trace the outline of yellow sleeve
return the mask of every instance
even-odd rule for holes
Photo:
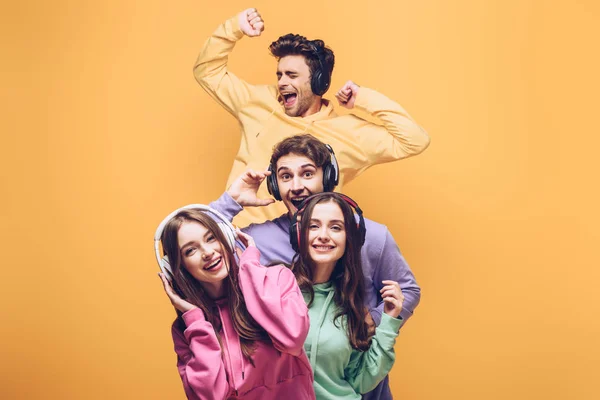
[[[425,130],[417,124],[407,112],[397,103],[374,90],[364,87],[360,87],[355,104],[355,107],[375,117],[382,125],[365,122],[357,127],[356,135],[361,143],[369,164],[372,165],[394,161],[419,154],[427,148],[430,142],[429,136]]]
[[[194,66],[194,75],[199,84],[204,88],[207,93],[229,112],[237,118],[238,113],[241,108],[249,99],[253,86],[242,80],[227,70],[228,57],[235,45],[244,35],[240,28],[237,16],[231,18],[217,28],[205,43]]]

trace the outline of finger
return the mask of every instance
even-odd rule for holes
[[[400,290],[399,286],[390,284],[386,284],[388,285],[384,285],[380,290],[380,292],[384,292],[382,291],[387,290],[395,289]]]
[[[238,257],[239,258],[241,258],[243,253],[242,249],[240,247],[236,247],[235,250]]]
[[[258,16],[255,15],[254,17],[249,17],[249,22],[252,27],[255,28],[256,24],[259,24],[257,23],[262,22],[262,19]]]
[[[248,13],[247,16],[247,20],[250,21],[253,19],[255,19],[258,15],[258,14],[255,9],[254,11]]]
[[[253,27],[256,33],[259,34],[263,31],[264,31],[264,27],[265,25],[263,21],[256,23]]]
[[[382,284],[387,285],[397,285],[398,287],[400,286],[397,281],[391,280],[382,280]]]
[[[399,298],[399,293],[394,290],[388,290],[381,294],[382,299],[388,298],[391,297],[395,298]]]
[[[257,199],[257,204],[260,206],[266,206],[271,204],[275,202],[275,200],[271,198],[272,199]]]

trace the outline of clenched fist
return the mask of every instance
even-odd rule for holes
[[[345,85],[337,92],[335,96],[338,101],[340,106],[350,109],[352,109],[354,106],[358,92],[360,87],[351,81],[347,81]]]
[[[238,21],[241,29],[244,34],[250,37],[260,36],[264,29],[264,22],[261,16],[255,8],[250,8],[245,10],[238,14]]]

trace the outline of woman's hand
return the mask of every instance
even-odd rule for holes
[[[179,296],[175,293],[169,282],[163,273],[158,273],[159,276],[163,283],[164,289],[172,304],[175,308],[183,313],[198,307],[184,300]]]
[[[384,302],[384,312],[393,318],[397,318],[400,314],[402,310],[402,305],[404,300],[404,296],[401,291],[399,284],[397,282],[388,280],[381,281],[385,285],[380,291],[381,295]]]

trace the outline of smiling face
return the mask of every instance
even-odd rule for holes
[[[203,225],[195,221],[188,221],[181,224],[177,235],[180,251],[181,260],[184,267],[194,278],[200,282],[210,296],[214,298],[219,297],[223,295],[223,280],[228,276],[229,270],[229,264],[227,258],[227,254],[224,250],[221,244],[213,233]]]
[[[331,200],[326,202],[316,204],[313,209],[308,228],[308,253],[317,270],[324,270],[332,272],[337,261],[343,256],[346,249],[346,236],[345,221],[343,213],[339,205]]]
[[[299,154],[291,153],[279,158],[276,166],[277,182],[282,200],[291,215],[296,212],[300,203],[310,195],[323,192],[323,168],[316,166],[314,161],[305,156]]]
[[[321,106],[321,97],[314,94],[311,88],[311,73],[303,55],[288,55],[280,59],[278,63],[277,76],[279,93],[283,101],[285,112],[288,116],[297,117],[305,117],[319,111]]]

